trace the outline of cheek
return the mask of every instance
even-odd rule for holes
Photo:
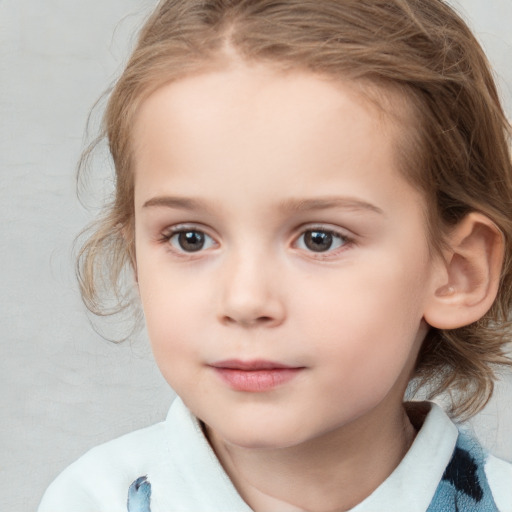
[[[193,331],[193,327],[205,317],[206,309],[211,302],[210,292],[205,282],[188,269],[174,269],[166,260],[165,252],[162,256],[146,258],[138,265],[138,284],[140,296],[149,331],[162,332],[167,331],[171,332],[185,328]]]
[[[197,295],[190,292],[191,287],[179,286],[173,279],[169,279],[160,272],[153,271],[150,265],[140,265],[138,278],[140,299],[141,299],[148,334],[156,362],[166,377],[166,373],[170,373],[169,366],[175,366],[175,362],[182,358],[192,347],[191,342],[196,331],[198,322],[201,317],[190,305],[195,304],[198,309]]]
[[[329,378],[336,380],[343,374],[342,384],[348,393],[355,389],[369,388],[379,393],[412,365],[425,333],[422,320],[425,295],[428,284],[429,266],[422,253],[414,260],[414,265],[407,265],[407,260],[381,257],[378,262],[345,273],[343,278],[325,284],[324,293],[318,289],[308,296],[323,296],[324,301],[318,301],[309,324],[305,321],[302,327],[312,341],[314,351],[321,355],[326,364],[331,360],[333,370]]]
[[[422,317],[428,286],[429,265],[418,260],[412,265],[398,258],[388,257],[382,253],[375,261],[371,260],[325,275],[320,279],[310,280],[307,294],[297,298],[301,305],[303,319],[305,326],[311,318],[317,332],[329,331],[333,329],[341,336],[348,335],[352,332],[359,332],[363,338],[379,333],[374,342],[388,332],[416,331]],[[309,310],[312,314],[306,315]]]
[[[185,394],[198,385],[203,377],[201,372],[203,360],[200,358],[208,356],[212,344],[215,315],[214,307],[216,303],[214,296],[215,291],[211,279],[207,279],[190,269],[179,269],[171,268],[168,262],[149,257],[139,265],[139,291],[145,318],[146,326],[155,361],[164,377],[172,388],[179,394]]]
[[[175,392],[182,395],[199,383],[200,372],[197,364],[197,338],[194,334],[198,327],[195,319],[187,315],[187,311],[183,308],[183,304],[175,300],[165,300],[156,304],[148,303],[144,305],[144,311],[148,335],[154,359],[163,377]]]

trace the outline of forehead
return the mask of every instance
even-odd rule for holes
[[[305,72],[296,71],[284,73],[263,65],[253,66],[238,65],[226,69],[197,75],[174,82],[160,88],[144,101],[138,113],[133,129],[136,196],[156,195],[158,186],[165,183],[170,187],[181,187],[184,193],[193,195],[200,183],[208,183],[212,191],[219,179],[227,179],[231,189],[240,191],[265,190],[269,199],[276,190],[272,184],[287,188],[292,196],[295,192],[304,196],[313,181],[317,193],[325,194],[337,186],[341,169],[353,192],[361,193],[368,182],[388,181],[388,185],[401,180],[396,159],[396,141],[401,130],[367,94],[368,88]]]

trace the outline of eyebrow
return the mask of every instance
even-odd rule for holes
[[[285,211],[291,211],[298,212],[336,208],[340,208],[350,210],[364,210],[380,214],[384,214],[382,209],[368,202],[356,198],[332,196],[334,197],[329,197],[306,199],[291,199],[284,201],[281,205],[281,209]]]
[[[302,212],[338,208],[350,210],[361,210],[373,212],[379,214],[384,214],[383,210],[375,205],[355,198],[334,196],[330,197],[303,199],[288,199],[280,203],[279,209],[284,212],[294,212],[298,213]],[[185,197],[165,196],[158,196],[148,200],[143,204],[143,208],[154,207],[163,207],[193,211],[211,212],[214,208],[209,207],[205,202],[199,199]]]
[[[164,207],[176,209],[181,209],[193,211],[210,211],[210,208],[202,201],[198,199],[184,197],[164,196],[159,196],[150,199],[143,204],[143,208],[152,207]]]

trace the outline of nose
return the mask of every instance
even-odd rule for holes
[[[225,262],[225,269],[220,287],[221,295],[219,303],[219,320],[226,325],[237,325],[249,328],[262,326],[271,327],[278,326],[284,321],[286,314],[284,299],[284,292],[276,265],[264,257],[238,255]]]

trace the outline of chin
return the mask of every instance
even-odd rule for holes
[[[298,445],[308,440],[311,436],[306,432],[301,432],[294,426],[292,427],[274,422],[267,424],[254,423],[250,424],[246,422],[236,424],[233,420],[229,425],[214,423],[207,427],[208,431],[214,431],[217,437],[223,439],[226,443],[246,449],[256,449],[263,450],[280,449]]]
[[[288,436],[276,436],[275,433],[264,433],[242,432],[240,433],[232,434],[228,433],[225,435],[218,433],[227,443],[242,448],[254,450],[269,450],[286,448],[300,443],[300,441],[295,442]]]

